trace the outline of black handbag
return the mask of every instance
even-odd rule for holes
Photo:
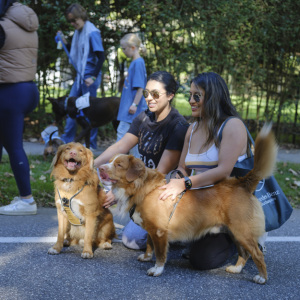
[[[269,178],[261,180],[257,186],[254,194],[261,203],[265,216],[265,228],[266,232],[268,232],[276,229],[283,225],[289,218],[291,216],[293,209],[285,195],[273,175]],[[248,172],[252,170],[254,165],[254,158],[253,154],[251,150],[251,144],[255,146],[254,142],[251,135],[246,126],[248,137],[251,143],[249,146],[249,150],[250,156],[244,160],[236,163],[230,176],[240,177],[245,176]],[[219,135],[219,139],[222,140],[222,132],[225,125],[229,118],[222,124]]]

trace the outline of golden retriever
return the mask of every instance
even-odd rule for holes
[[[58,235],[56,244],[48,250],[48,254],[59,254],[64,245],[75,244],[82,239],[84,240],[84,246],[81,258],[93,258],[93,246],[105,249],[112,249],[111,243],[115,235],[115,228],[113,222],[113,217],[110,211],[103,207],[103,202],[106,196],[104,191],[99,187],[99,179],[96,171],[93,166],[93,155],[91,151],[79,143],[69,143],[59,147],[57,153],[52,162],[53,169],[51,174],[54,178],[55,194],[55,203],[57,208],[58,222]]]
[[[243,178],[228,178],[209,188],[186,191],[174,211],[174,205],[177,200],[172,201],[170,196],[166,201],[158,200],[162,191],[158,188],[166,183],[165,176],[156,170],[146,168],[143,162],[130,155],[120,154],[111,159],[109,163],[101,166],[100,171],[101,180],[112,183],[112,190],[118,202],[119,210],[124,213],[135,207],[132,217],[136,223],[143,227],[148,233],[146,252],[137,258],[141,261],[151,261],[154,248],[156,259],[155,266],[149,269],[147,273],[152,276],[158,276],[162,274],[166,260],[168,248],[168,242],[179,241],[191,241],[199,238],[215,227],[226,226],[232,235],[238,249],[239,256],[236,264],[227,267],[226,271],[233,273],[240,273],[250,254],[260,273],[253,278],[256,283],[263,284],[267,281],[267,272],[263,254],[258,247],[258,238],[265,233],[265,220],[263,211],[260,203],[253,193],[259,181],[271,175],[275,164],[277,152],[277,146],[270,126],[265,126],[259,134],[256,140],[256,144],[254,169]]]

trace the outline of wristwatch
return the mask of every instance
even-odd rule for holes
[[[186,190],[187,190],[191,189],[192,185],[192,182],[190,178],[186,176],[184,178],[185,182],[185,186]]]

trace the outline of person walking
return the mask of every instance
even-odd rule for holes
[[[0,214],[9,215],[28,215],[37,213],[37,206],[32,195],[30,181],[30,171],[28,159],[23,147],[23,139],[24,119],[25,115],[33,111],[37,106],[39,99],[39,93],[36,85],[33,81],[35,77],[37,66],[38,44],[38,39],[37,30],[39,25],[38,18],[34,11],[27,6],[12,0],[1,1],[0,12],[0,145],[3,145],[9,156],[10,163],[16,182],[19,192],[19,196],[15,197],[11,204],[0,207]]]
[[[105,59],[100,30],[95,27],[88,19],[87,11],[78,3],[73,3],[67,9],[65,15],[68,22],[74,27],[75,31],[72,40],[70,53],[70,57],[75,66],[77,72],[75,80],[70,92],[69,97],[79,97],[89,92],[92,97],[97,97],[97,90],[101,81],[101,70]],[[68,116],[66,120],[66,124],[61,138],[67,143],[74,141],[77,127],[76,120],[71,118]],[[97,150],[97,140],[98,128],[93,128],[91,131],[90,144],[90,150]]]
[[[121,140],[122,138],[127,132],[134,118],[141,112],[147,109],[147,107],[143,93],[143,89],[145,88],[147,81],[147,76],[145,64],[144,59],[140,55],[141,41],[137,35],[132,33],[128,33],[120,40],[121,47],[124,53],[127,57],[132,59],[128,71],[128,73],[125,79],[123,88],[121,98],[117,120],[120,121],[119,125],[117,129],[117,141]],[[139,158],[138,145],[130,149],[130,154],[134,155],[135,157]]]

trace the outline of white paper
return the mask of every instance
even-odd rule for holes
[[[80,97],[76,100],[76,107],[80,110],[90,106],[90,100],[89,102],[90,92],[89,92],[85,94]]]

